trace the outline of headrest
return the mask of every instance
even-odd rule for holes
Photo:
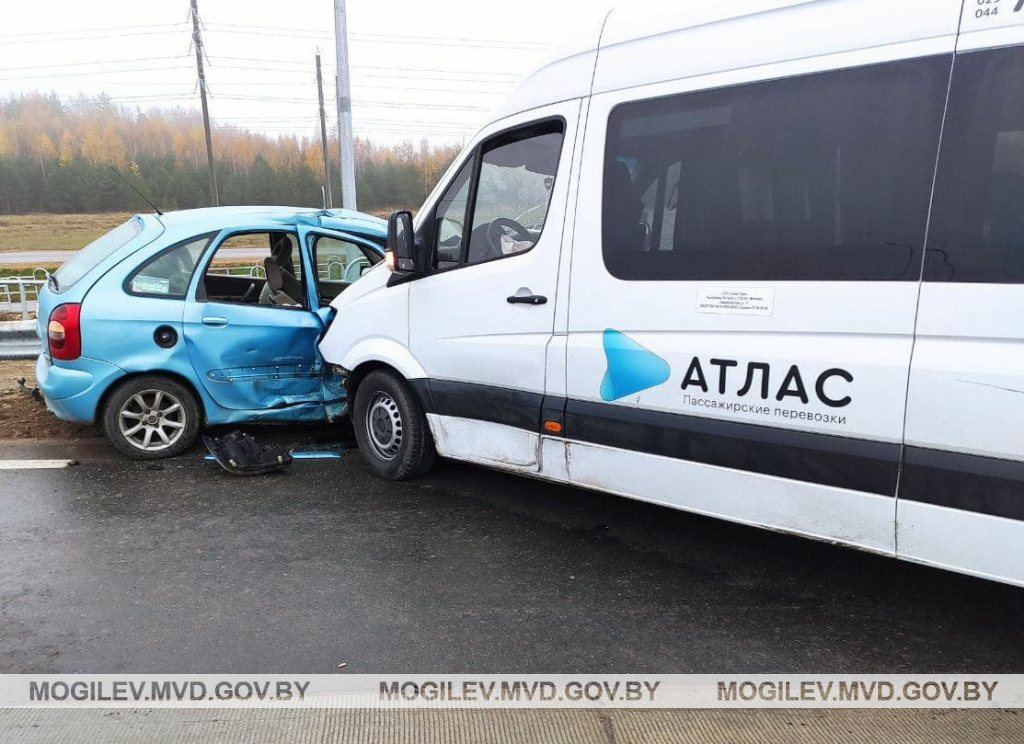
[[[278,291],[282,289],[283,285],[283,277],[282,272],[275,258],[271,257],[266,257],[263,262],[268,286],[271,290]]]

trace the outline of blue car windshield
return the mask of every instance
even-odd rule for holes
[[[133,218],[100,237],[82,249],[62,265],[54,274],[59,290],[63,290],[71,286],[84,276],[110,254],[127,244],[141,233],[144,227],[142,221],[137,218]]]

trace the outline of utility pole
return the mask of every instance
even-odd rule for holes
[[[350,83],[348,60],[347,28],[345,0],[334,0],[335,10],[335,26],[337,65],[337,76],[336,80],[342,199],[342,205],[347,209],[356,210],[356,199]]]
[[[199,85],[201,98],[201,107],[203,117],[208,164],[210,197],[213,206],[219,206],[219,198],[215,172],[210,121],[208,109],[206,83],[203,59],[203,47],[197,7],[197,0],[191,0],[191,14],[193,26],[193,46],[195,47]]]
[[[326,204],[327,208],[333,208],[333,201],[329,168],[328,145],[325,114],[323,89],[321,67],[321,57],[319,49],[317,49],[316,56],[316,72],[319,106],[321,134],[322,152],[325,178],[326,198]]]

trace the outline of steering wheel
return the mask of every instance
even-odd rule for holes
[[[496,255],[501,255],[501,238],[507,228],[515,239],[521,241],[530,242],[534,242],[534,237],[524,226],[512,219],[503,217],[499,217],[492,221],[487,228],[487,238]]]

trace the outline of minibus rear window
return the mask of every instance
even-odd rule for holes
[[[614,108],[609,120],[603,191],[603,254],[608,271],[623,280],[918,280],[933,176],[951,60],[948,56],[896,62],[627,103]]]

